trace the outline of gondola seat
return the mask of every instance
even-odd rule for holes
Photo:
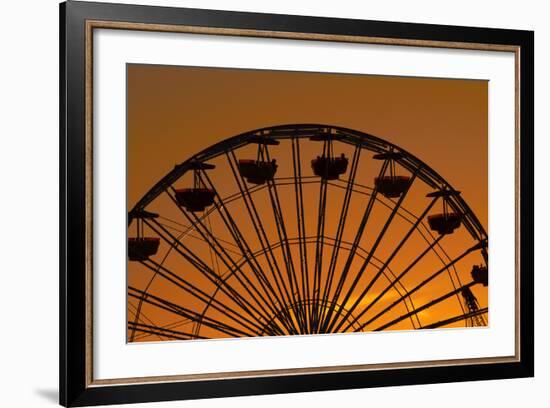
[[[375,177],[375,187],[377,188],[378,192],[388,198],[396,198],[401,196],[407,189],[409,185],[410,181],[410,177],[404,176],[385,176],[381,177]]]
[[[184,189],[180,189],[175,191],[177,201],[179,205],[185,208],[189,211],[195,212],[199,212],[204,211],[206,207],[208,207],[212,205],[214,201],[215,193],[213,190],[205,188],[186,188]]]
[[[128,256],[130,261],[143,261],[156,254],[158,250],[160,242],[160,239],[155,237],[135,237],[131,238],[128,238]]]
[[[317,158],[311,161],[311,164],[314,174],[326,180],[335,180],[339,178],[339,176],[345,173],[347,169],[348,164],[348,160],[343,154],[339,157],[332,158],[323,156],[323,157],[318,156]]]
[[[428,217],[428,222],[430,229],[437,232],[441,235],[450,234],[452,233],[461,225],[462,217],[459,213],[448,213],[446,214],[442,213],[438,214],[432,215]]]
[[[249,183],[254,184],[260,185],[265,183],[266,181],[273,180],[278,167],[275,160],[267,161],[262,161],[246,159],[242,159],[238,161],[238,169],[241,176],[246,179]]]
[[[476,265],[472,268],[471,274],[472,278],[473,278],[474,282],[482,284],[484,286],[488,286],[488,272],[487,267]]]

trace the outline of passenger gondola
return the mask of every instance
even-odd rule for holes
[[[128,257],[130,261],[144,261],[157,253],[159,247],[160,239],[155,237],[133,237],[128,239]]]
[[[193,171],[193,187],[177,189],[175,189],[175,198],[179,206],[183,207],[187,210],[193,212],[202,212],[213,204],[216,194],[214,190],[206,187],[202,178],[201,172],[215,168],[213,164],[198,162],[191,163],[190,167]]]
[[[256,135],[250,138],[250,142],[258,145],[257,153],[255,159],[241,159],[237,161],[237,166],[239,173],[247,182],[252,184],[261,185],[273,180],[277,171],[278,166],[275,159],[269,157],[269,153],[267,147],[269,145],[278,145],[279,141],[263,136]]]
[[[136,237],[128,237],[128,259],[131,261],[144,261],[157,253],[160,243],[160,238],[147,236],[144,235],[144,219],[153,219],[158,217],[158,214],[153,213],[141,210],[142,211],[136,211],[131,214],[131,220],[135,221],[136,229]]]
[[[435,214],[428,216],[428,223],[431,230],[443,235],[451,234],[460,227],[463,217],[461,213],[450,208],[449,202],[449,198],[453,196],[458,196],[461,192],[454,190],[443,189],[441,190],[427,194],[427,197],[443,197],[443,212],[441,213]]]
[[[311,166],[314,174],[324,180],[337,180],[342,175],[346,173],[348,165],[348,159],[343,152],[339,156],[335,156],[333,150],[333,141],[341,139],[340,135],[329,132],[321,132],[310,137],[310,141],[323,141],[323,148],[322,155],[319,155],[311,161]]]
[[[484,286],[488,286],[488,271],[487,267],[479,265],[474,265],[471,272],[471,275],[474,281],[483,285]]]
[[[401,157],[401,153],[392,151],[376,154],[372,157],[376,160],[383,160],[387,161],[387,165],[391,174],[375,177],[374,182],[375,187],[379,193],[388,198],[399,198],[402,194],[406,192],[409,187],[411,181],[411,177],[402,175],[396,175],[395,160]]]

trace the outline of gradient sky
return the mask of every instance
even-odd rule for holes
[[[129,176],[128,201],[131,206],[159,179],[184,159],[218,141],[252,129],[287,123],[316,123],[338,125],[370,133],[396,144],[426,162],[450,183],[461,190],[465,199],[483,224],[487,225],[488,140],[487,135],[488,119],[487,81],[435,79],[249,70],[138,65],[129,65],[128,72],[128,171]]]
[[[274,71],[141,65],[128,65],[128,204],[129,210],[148,189],[177,164],[203,149],[219,141],[252,129],[289,123],[316,123],[341,126],[372,134],[400,146],[427,163],[459,191],[487,230],[488,206],[488,82],[482,81]],[[132,264],[128,282],[143,286],[148,276],[132,277]],[[486,289],[475,292],[481,303],[487,303]]]

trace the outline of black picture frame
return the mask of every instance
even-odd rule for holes
[[[496,379],[530,377],[534,376],[534,32],[528,31],[373,21],[160,7],[68,1],[60,5],[60,295],[60,403],[65,406],[78,406],[128,403],[313,391]],[[500,45],[519,47],[519,63],[521,67],[519,79],[519,130],[521,137],[518,160],[521,210],[519,216],[519,242],[522,251],[518,262],[521,284],[519,290],[519,360],[512,362],[485,364],[469,364],[376,370],[254,377],[232,379],[93,386],[87,378],[87,342],[86,310],[89,295],[86,284],[86,166],[86,22],[90,20],[222,28],[385,38]]]

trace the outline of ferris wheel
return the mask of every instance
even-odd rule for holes
[[[186,159],[155,184],[128,213],[128,341],[155,341],[242,337],[319,334],[488,325],[488,240],[486,231],[458,191],[428,165],[394,144],[372,135],[342,127],[313,124],[292,124],[253,130],[222,141]]]

